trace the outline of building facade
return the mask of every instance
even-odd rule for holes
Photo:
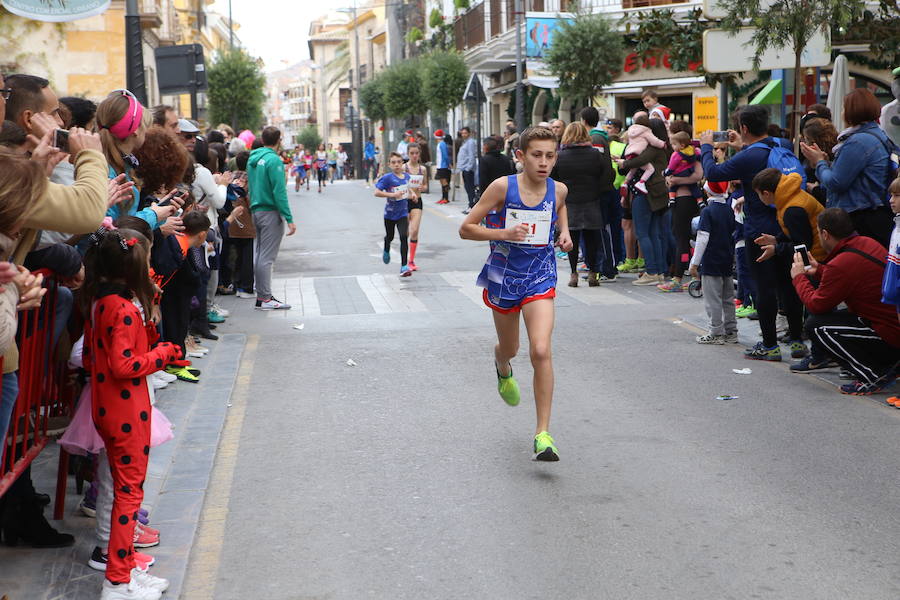
[[[556,90],[558,83],[543,64],[542,55],[552,40],[552,33],[559,19],[573,18],[574,0],[521,0],[524,11],[521,29],[516,29],[514,8],[516,0],[478,0],[453,20],[454,45],[462,52],[471,71],[480,75],[487,97],[483,112],[487,117],[484,133],[500,133],[503,129],[503,123],[514,112],[510,105],[514,101],[516,49],[516,35],[521,36],[524,62],[524,82],[533,100],[533,109],[525,117],[525,126],[558,117],[569,123],[582,105],[577,99],[561,98]],[[628,124],[633,113],[641,109],[640,94],[647,89],[653,89],[659,94],[661,102],[672,109],[672,117],[702,124],[703,129],[719,124],[720,106],[720,86],[713,88],[707,85],[700,64],[691,65],[687,71],[674,71],[667,56],[642,56],[629,51],[615,80],[592,102],[604,118],[618,117]],[[634,25],[640,12],[662,8],[671,10],[676,20],[703,6],[702,0],[579,0],[579,6],[594,13],[604,13],[624,31],[626,20]],[[868,87],[885,102],[891,99],[889,85],[891,77],[889,71],[878,72],[851,60],[851,85]],[[823,101],[827,94],[831,71],[831,65],[815,69],[805,69],[804,88],[800,90],[805,105]],[[784,106],[790,106],[793,99],[792,71],[774,71],[771,77],[783,80],[783,91],[775,104],[768,105],[774,122],[786,122]],[[736,82],[743,92],[737,100],[745,102],[756,97],[770,81],[756,72],[747,72]],[[867,43],[833,47],[844,52],[867,52]]]
[[[113,0],[108,10],[98,16],[61,23],[47,23],[21,18],[0,8],[0,68],[5,73],[22,72],[46,77],[60,96],[71,95],[86,97],[96,101],[102,100],[110,90],[126,87],[125,30],[125,4],[123,0]],[[205,7],[214,0],[138,0],[142,37],[143,57],[148,106],[166,102],[177,106],[185,116],[190,114],[190,101],[188,95],[162,97],[158,90],[154,50],[159,47],[187,43],[200,43],[204,46],[207,64],[211,59],[211,50],[228,41],[227,26],[221,17],[211,21]],[[201,106],[205,106],[205,99],[201,96]]]
[[[292,66],[267,74],[266,101],[265,110],[267,125],[278,127],[282,132],[285,145],[296,143],[296,137],[300,130],[310,124],[317,125],[317,100],[315,82],[316,65],[310,60],[304,60]]]

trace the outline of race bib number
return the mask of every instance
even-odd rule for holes
[[[506,228],[511,229],[516,227],[521,224],[525,224],[528,228],[528,233],[523,241],[518,243],[526,245],[545,245],[550,243],[550,238],[552,218],[552,211],[546,210],[541,211],[533,210],[513,210],[506,211]]]
[[[392,190],[397,193],[398,191],[402,193],[401,199],[407,199],[409,196],[409,186],[405,184],[406,185],[397,186]],[[392,199],[395,200],[400,200],[398,199]]]
[[[424,175],[410,175],[410,181],[409,185],[415,188],[422,186],[424,181]]]

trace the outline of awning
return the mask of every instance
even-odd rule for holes
[[[783,99],[782,84],[782,79],[773,79],[748,103],[752,105],[767,104],[781,104]]]

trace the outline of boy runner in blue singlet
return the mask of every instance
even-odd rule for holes
[[[519,312],[523,313],[528,336],[534,375],[533,383],[537,416],[536,434],[534,440],[534,460],[559,461],[559,455],[549,431],[554,381],[551,350],[551,339],[554,322],[554,303],[557,269],[553,246],[554,228],[559,228],[558,246],[567,253],[572,247],[565,204],[567,186],[548,178],[557,158],[557,141],[552,131],[544,127],[527,128],[520,136],[517,158],[525,166],[522,174],[499,178],[489,185],[460,228],[461,238],[490,242],[491,253],[478,278],[478,285],[484,288],[483,295],[485,304],[492,309],[498,341],[495,347],[495,362],[500,396],[511,406],[518,405],[520,398],[518,383],[514,380],[510,360],[517,354],[519,343]]]
[[[409,277],[413,273],[407,264],[408,250],[408,229],[409,201],[418,199],[418,192],[410,186],[410,174],[403,171],[404,163],[401,155],[395,152],[391,152],[389,162],[391,172],[385,174],[376,182],[375,197],[386,198],[384,213],[384,221],[385,231],[383,255],[383,262],[388,265],[390,261],[390,246],[394,238],[395,227],[399,234],[400,240],[401,267],[400,277]]]

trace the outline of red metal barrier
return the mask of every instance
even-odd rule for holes
[[[3,443],[4,456],[0,466],[0,497],[6,491],[47,445],[51,438],[61,432],[73,412],[75,394],[66,361],[57,361],[52,336],[54,328],[57,293],[57,284],[50,273],[44,272],[48,290],[39,308],[19,313],[17,340],[19,351],[19,368],[18,372],[19,392],[12,414],[8,431]],[[54,518],[61,518],[65,497],[68,455],[61,449]]]

